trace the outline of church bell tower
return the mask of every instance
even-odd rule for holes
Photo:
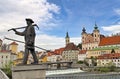
[[[67,31],[65,39],[66,45],[70,43],[70,40],[68,32]]]

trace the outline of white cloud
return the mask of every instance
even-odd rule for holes
[[[120,14],[120,9],[116,9],[114,10],[119,16]]]
[[[47,21],[47,24],[49,24],[48,22],[53,19],[54,19],[53,17],[53,13],[59,13],[59,9],[60,9],[57,5],[48,3],[46,0],[4,0],[0,2],[0,14],[1,16],[0,21],[0,25],[1,27],[0,32],[3,31],[1,32],[5,31],[10,28],[24,26],[25,24],[25,18],[32,18],[35,22],[36,23],[38,24],[39,22],[39,25],[43,23],[45,24]]]
[[[72,37],[74,38],[70,38],[71,42],[72,42],[77,45],[80,43],[81,43],[81,37]]]
[[[111,33],[111,34],[114,33],[119,33],[120,31],[120,24],[118,24],[114,25],[104,26],[102,27],[104,31],[107,31]]]
[[[42,35],[38,35],[36,38],[36,45],[41,47],[44,48],[48,49],[52,49],[52,50],[57,48],[64,47],[65,43],[65,39],[61,37],[51,36],[49,36],[45,34],[40,34]]]
[[[15,35],[13,31],[7,32],[8,29],[12,28],[21,27],[26,25],[25,18],[31,18],[36,22],[34,23],[38,24],[41,29],[50,29],[56,25],[54,22],[56,21],[53,17],[53,13],[54,13],[58,14],[60,10],[59,6],[56,5],[51,3],[47,2],[47,0],[4,0],[0,2],[0,16],[1,14],[0,23],[0,38],[2,38],[3,39],[4,37],[5,36],[19,40],[24,41],[24,37],[19,36]],[[55,42],[55,40],[61,41],[61,38],[53,37],[55,36],[49,36],[44,34],[42,35],[37,35],[36,41],[36,45],[40,45],[42,48],[42,46],[46,48],[48,48],[48,47],[52,49],[53,48],[54,48],[54,44],[58,41]],[[19,45],[20,50],[23,49],[24,45],[22,44]],[[5,42],[3,43],[10,43],[11,41],[6,40],[2,40]],[[39,33],[39,31],[36,32]],[[47,45],[52,45],[50,46]],[[43,33],[42,31],[41,33]],[[53,44],[53,47],[52,46]]]
[[[119,19],[114,23],[116,24],[105,26],[102,27],[103,30],[109,32],[111,34],[109,35],[113,34],[120,33],[120,20]],[[114,9],[114,12],[119,15],[120,15],[120,9]]]
[[[56,23],[53,23],[56,21],[53,16],[53,12],[54,13],[58,14],[60,9],[58,5],[48,3],[46,0],[4,0],[0,2],[0,16],[1,14],[0,23],[0,38],[4,38],[4,36],[18,40],[23,41],[24,41],[24,37],[16,35],[15,35],[13,31],[8,32],[7,30],[11,28],[24,26],[26,25],[25,22],[25,18],[29,18],[28,17],[32,18],[35,22],[35,23],[39,24],[40,28],[40,32],[39,30],[35,30],[37,31],[36,42],[35,40],[35,45],[49,50],[50,49],[54,49],[62,47],[66,46],[65,45],[65,38],[53,36],[50,36],[42,32],[42,29],[50,29],[56,26]],[[79,44],[81,40],[80,38],[71,38],[71,42],[74,42],[77,46],[78,42]],[[19,50],[24,50],[24,44],[18,43],[19,45]],[[3,40],[3,42],[8,44],[12,42],[13,41]],[[22,31],[21,29],[20,31]]]
[[[47,34],[41,34],[43,35],[39,35],[35,38],[38,39],[36,41],[36,45],[47,49],[53,49],[51,50],[57,49],[63,47],[65,47],[65,38],[61,37],[51,36],[45,35]],[[75,37],[71,38],[70,37],[70,42],[72,42],[77,45],[81,42],[81,38]],[[48,40],[45,40],[46,39]]]

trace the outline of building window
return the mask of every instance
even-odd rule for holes
[[[83,38],[84,40],[84,37]]]
[[[90,44],[90,39],[89,42]]]
[[[89,48],[90,50],[90,47]]]
[[[4,56],[0,57],[3,58],[3,57]]]
[[[95,36],[96,38],[96,33]]]

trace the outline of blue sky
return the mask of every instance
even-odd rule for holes
[[[25,18],[29,18],[33,19],[35,23],[39,25],[40,30],[36,29],[36,40],[35,42],[37,46],[48,49],[55,49],[60,48],[65,46],[65,39],[66,33],[68,30],[70,38],[70,42],[74,42],[77,46],[80,42],[81,44],[81,36],[82,28],[85,27],[88,33],[91,33],[93,31],[95,23],[96,22],[101,33],[102,34],[107,35],[107,36],[112,34],[113,32],[114,34],[120,32],[120,0],[2,0],[4,1],[0,1],[0,16],[1,14],[0,23],[0,39],[4,39],[5,36],[11,38],[13,38],[19,40],[24,41],[24,37],[21,37],[17,35],[15,35],[13,31],[8,32],[7,30],[12,28],[23,27],[21,26],[26,26]],[[19,44],[19,47],[22,51],[24,46],[23,44]],[[10,43],[12,41],[5,40],[2,42],[6,43]],[[24,29],[20,30],[17,31],[23,31]]]
[[[115,12],[117,11],[115,10],[120,9],[120,0],[48,0],[48,2],[53,3],[60,7],[60,13],[56,15],[55,13],[54,17],[59,20],[60,20],[60,21],[56,28],[54,28],[47,33],[50,34],[56,34],[56,36],[59,36],[64,37],[64,36],[66,32],[67,31],[68,31],[70,36],[72,37],[76,37],[80,36],[81,32],[81,30],[84,26],[88,32],[92,32],[92,31],[94,28],[95,20],[101,32],[102,33],[106,35],[111,34],[107,32],[109,31],[104,30],[102,27],[105,26],[109,28],[110,25],[114,25],[117,24],[117,23],[120,19],[120,15]]]

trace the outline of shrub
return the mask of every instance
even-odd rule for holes
[[[79,61],[76,63],[80,64],[83,64],[83,61]]]

